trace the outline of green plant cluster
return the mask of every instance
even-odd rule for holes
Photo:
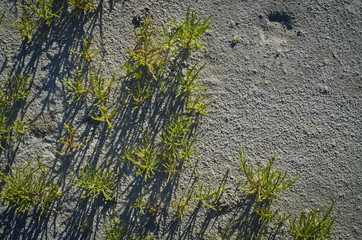
[[[68,4],[74,6],[73,12],[74,11],[75,13],[71,16],[73,16],[79,12],[84,12],[82,13],[86,15],[87,13],[92,11],[96,9],[93,4],[94,0],[67,0]]]
[[[327,239],[332,237],[332,232],[334,228],[334,224],[336,217],[332,215],[334,210],[334,206],[337,200],[336,198],[326,210],[321,209],[314,209],[308,213],[303,211],[298,219],[296,218],[290,221],[290,226],[291,230],[295,236],[295,240],[312,239]]]
[[[85,97],[88,92],[90,93],[94,101],[93,105],[96,109],[91,117],[93,119],[97,121],[103,122],[107,124],[107,131],[113,127],[111,120],[116,113],[118,108],[111,110],[111,106],[107,106],[107,102],[110,96],[110,93],[115,82],[115,72],[112,76],[111,80],[107,81],[101,74],[102,64],[101,62],[99,68],[97,71],[92,70],[92,66],[91,62],[93,58],[97,56],[100,52],[102,50],[103,46],[97,49],[91,50],[91,38],[92,37],[88,36],[82,41],[81,50],[78,52],[71,50],[71,52],[82,56],[81,68],[86,70],[78,70],[74,80],[67,80],[69,81],[62,80],[62,81],[69,91],[69,94],[74,96],[69,102],[76,102]]]
[[[266,200],[272,201],[276,199],[280,199],[280,196],[282,192],[289,189],[303,174],[299,175],[299,176],[292,180],[286,178],[287,172],[282,173],[280,169],[276,170],[272,170],[272,164],[275,159],[276,155],[273,156],[269,161],[266,167],[262,169],[260,165],[256,170],[249,163],[248,165],[245,157],[242,152],[242,148],[240,148],[239,157],[239,161],[241,169],[246,178],[240,182],[246,182],[250,185],[247,187],[241,187],[239,188],[249,194],[255,194],[256,200],[258,202],[262,202]]]
[[[171,20],[173,26],[170,30],[165,24],[162,32],[152,28],[152,22],[147,18],[145,24],[141,25],[139,30],[134,30],[134,34],[137,40],[137,49],[129,51],[130,60],[122,67],[126,72],[126,77],[137,83],[135,91],[127,89],[134,105],[133,111],[137,109],[146,101],[152,98],[152,92],[153,86],[159,86],[159,91],[164,93],[164,86],[168,84],[172,77],[167,75],[170,71],[168,67],[178,61],[182,61],[181,56],[184,50],[191,52],[197,49],[202,49],[203,44],[199,43],[200,38],[211,24],[210,15],[207,19],[197,18],[196,13],[192,12],[192,20],[190,20],[190,10],[188,10],[185,20],[181,24],[177,24]],[[187,71],[185,76],[180,72],[178,72],[178,77],[175,82],[177,86],[175,88],[175,101],[178,99],[183,102],[185,111],[182,113],[174,114],[173,118],[162,133],[161,143],[155,150],[155,146],[148,141],[148,133],[142,142],[143,146],[138,148],[133,146],[126,149],[120,159],[122,161],[128,161],[132,163],[139,169],[136,173],[138,175],[143,175],[144,179],[152,178],[155,172],[166,172],[168,175],[168,180],[172,179],[173,175],[182,171],[183,164],[191,164],[190,158],[195,152],[194,144],[197,136],[191,131],[195,123],[195,116],[201,114],[206,116],[206,109],[212,102],[205,102],[205,98],[209,97],[201,92],[206,90],[197,79],[200,75],[200,71],[205,67],[205,63],[199,67],[200,62],[198,62]],[[190,37],[187,44],[185,43],[186,35]],[[197,96],[193,96],[196,92]]]
[[[213,190],[210,186],[206,186],[202,183],[195,184],[187,190],[181,193],[179,197],[176,196],[172,206],[176,215],[181,221],[187,210],[189,212],[193,212],[201,204],[209,209],[214,210],[212,211],[217,211],[221,210],[218,205],[221,198],[222,198],[228,178],[229,173],[229,169],[228,169],[224,178],[217,189],[218,190]]]
[[[86,140],[83,144],[79,144],[75,143],[75,136],[77,131],[73,129],[72,128],[71,121],[69,121],[69,125],[68,125],[64,123],[64,126],[67,131],[68,137],[62,137],[58,139],[58,142],[60,142],[64,144],[65,145],[65,149],[64,152],[55,151],[57,154],[64,157],[64,156],[68,156],[72,154],[74,150],[84,146],[87,144],[88,140]]]
[[[114,184],[114,176],[113,172],[108,169],[100,168],[102,169],[96,168],[92,169],[89,165],[86,169],[81,168],[80,173],[80,179],[76,178],[70,173],[73,180],[73,185],[86,190],[87,193],[82,197],[84,198],[89,197],[94,198],[98,197],[101,193],[103,197],[104,197],[106,201],[113,201],[113,196],[112,196],[115,191],[109,188]]]
[[[1,149],[5,150],[2,144],[9,139],[17,140],[19,137],[27,132],[26,123],[28,122],[22,121],[10,121],[9,117],[17,101],[25,100],[28,98],[31,91],[30,86],[30,75],[26,74],[13,76],[13,78],[9,72],[7,79],[4,83],[0,83],[0,146]]]
[[[240,232],[234,232],[230,229],[236,224],[233,219],[223,230],[220,238],[212,235],[212,239],[262,239],[267,225],[272,225],[274,230],[275,229],[286,223],[289,218],[289,230],[294,236],[296,240],[323,239],[327,239],[332,237],[332,233],[336,217],[332,215],[334,205],[338,199],[334,200],[327,210],[318,209],[314,209],[308,213],[302,212],[299,218],[295,217],[291,220],[291,215],[284,215],[280,213],[280,209],[273,205],[278,200],[283,200],[281,197],[282,192],[291,188],[294,184],[303,174],[292,180],[286,178],[287,172],[283,173],[280,169],[274,170],[272,166],[275,156],[270,160],[264,169],[260,165],[255,169],[250,163],[247,164],[246,158],[242,151],[240,147],[238,159],[241,171],[246,179],[241,180],[240,183],[246,182],[248,187],[238,187],[242,190],[253,197],[256,201],[256,205],[253,210],[259,217],[258,221],[261,225],[256,235],[249,233],[245,236]]]
[[[127,228],[129,227],[128,226],[124,224],[122,225],[116,218],[114,209],[111,215],[112,216],[108,216],[108,224],[103,223],[105,224],[104,225],[106,237],[101,240],[121,240],[119,239],[126,240],[146,240],[155,239],[156,237],[152,235],[148,236],[134,236],[137,234],[130,232]]]
[[[29,160],[27,160],[27,165],[23,168],[15,167],[15,169],[10,167],[10,174],[6,175],[0,171],[0,178],[6,183],[1,193],[1,200],[5,201],[5,205],[13,207],[18,211],[22,212],[27,211],[37,206],[41,207],[40,215],[43,215],[50,205],[57,197],[63,195],[59,191],[59,187],[51,181],[48,181],[49,176],[45,166],[40,163],[39,159],[36,159],[38,163],[36,167],[32,166]]]
[[[53,12],[53,1],[55,0],[36,0],[35,4],[32,0],[29,0],[30,4],[31,5],[23,5],[19,3],[16,3],[20,6],[27,10],[30,10],[32,15],[33,14],[39,19],[45,22],[46,25],[50,26],[53,20],[53,18],[59,18],[59,15],[57,15],[61,10],[63,8],[58,9],[58,11],[54,13]]]
[[[164,91],[163,85],[168,83],[171,77],[166,77],[169,72],[168,67],[175,63],[194,51],[203,49],[204,43],[199,43],[200,39],[205,33],[212,22],[209,17],[205,19],[203,18],[198,18],[196,12],[192,12],[188,9],[186,17],[182,23],[177,23],[171,20],[172,27],[170,28],[164,24],[161,31],[153,28],[152,22],[147,18],[145,23],[140,26],[139,30],[134,30],[134,34],[137,40],[137,47],[133,50],[127,50],[130,60],[125,63],[122,67],[126,72],[126,76],[137,82],[137,88],[133,91],[129,89],[129,94],[132,98],[136,109],[144,102],[150,99],[152,95],[151,89],[158,81],[160,92]],[[195,97],[190,94],[206,90],[197,79],[200,75],[200,71],[204,68],[206,64],[201,65],[198,69],[199,61],[189,70],[187,70],[186,77],[179,73],[179,79],[175,81],[178,83],[177,96],[184,100],[190,113],[194,111],[206,115],[206,108],[211,104],[203,102],[208,96],[198,93]],[[161,81],[165,79],[165,83]]]
[[[53,0],[35,0],[35,3],[33,0],[29,0],[30,4],[24,5],[17,3],[17,4],[24,9],[20,18],[18,24],[11,25],[19,31],[18,35],[22,37],[25,42],[26,39],[29,44],[33,39],[33,33],[39,23],[44,22],[48,26],[50,26],[54,18],[59,18],[58,14],[62,8],[59,9],[55,12],[53,12]]]
[[[18,35],[22,37],[24,41],[27,40],[27,43],[31,43],[33,39],[33,34],[37,27],[42,23],[46,24],[49,28],[55,18],[60,18],[59,14],[63,8],[61,7],[55,10],[54,9],[56,5],[54,4],[54,0],[29,0],[29,3],[24,5],[17,2],[18,5],[24,9],[24,10],[17,24],[11,25],[19,31]],[[96,9],[93,4],[93,0],[67,0],[68,4],[74,7],[72,17],[81,12],[86,15],[87,13]],[[2,20],[4,13],[1,19]]]

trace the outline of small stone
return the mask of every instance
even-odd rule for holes
[[[322,94],[328,94],[329,91],[328,87],[324,85],[320,85],[319,88],[319,92]]]

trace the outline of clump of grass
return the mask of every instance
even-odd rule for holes
[[[207,115],[206,109],[212,102],[204,102],[208,97],[208,95],[203,96],[200,92],[205,90],[208,88],[202,87],[201,83],[197,79],[200,75],[200,71],[205,67],[206,63],[201,66],[197,69],[197,67],[200,62],[197,62],[191,69],[187,71],[185,77],[180,76],[180,84],[178,88],[178,92],[176,96],[179,97],[186,102],[186,109],[188,110],[188,114],[194,113],[196,114]],[[195,97],[193,93],[198,93]]]
[[[79,52],[71,50],[69,50],[73,53],[80,55],[88,62],[90,62],[93,58],[97,56],[103,48],[103,46],[99,48],[92,50],[90,50],[92,41],[92,37],[90,36],[86,36],[82,41],[81,48]]]
[[[113,112],[109,111],[110,107],[106,107],[102,102],[102,105],[98,106],[98,109],[100,113],[100,115],[95,112],[94,111],[94,116],[91,116],[91,118],[97,121],[103,122],[107,123],[107,131],[106,129],[107,133],[113,126],[110,121],[114,116],[117,111],[117,108],[112,111]]]
[[[54,17],[59,18],[59,15],[57,15],[61,10],[63,8],[61,8],[56,12],[54,14],[52,10],[53,6],[53,1],[55,0],[47,0],[49,1],[43,0],[36,0],[36,3],[35,3],[31,0],[29,0],[29,1],[31,5],[30,6],[26,6],[18,3],[16,3],[20,6],[28,10],[31,10],[37,17],[38,18],[42,20],[46,23],[46,25],[50,26]]]
[[[204,185],[203,183],[199,183],[194,185],[186,191],[182,192],[179,198],[176,196],[172,206],[174,210],[177,217],[181,220],[187,211],[192,212],[197,208],[197,203],[200,203],[206,207],[215,211],[220,210],[217,205],[223,194],[225,190],[225,186],[228,178],[229,170],[227,170],[226,175],[216,191],[211,188],[213,187]]]
[[[77,72],[74,80],[67,80],[69,81],[62,80],[62,81],[66,87],[67,87],[70,92],[69,94],[74,95],[74,97],[70,100],[67,102],[75,102],[79,100],[83,97],[84,97],[87,92],[89,92],[90,89],[86,87],[86,83],[83,82],[82,70],[81,72],[81,70],[77,71]]]
[[[254,209],[255,213],[260,216],[259,221],[259,222],[263,222],[263,225],[265,225],[265,223],[270,222],[277,224],[286,223],[284,222],[290,218],[290,215],[284,216],[281,214],[279,212],[280,209],[273,210],[271,207],[271,204],[267,204],[267,206],[262,206]]]
[[[133,111],[140,107],[143,103],[144,102],[148,100],[152,97],[151,88],[151,84],[144,88],[143,89],[139,83],[135,93],[133,93],[131,89],[127,88],[127,90],[133,101],[132,100],[132,104],[135,106],[132,108],[132,112]]]
[[[205,102],[205,101],[208,97],[208,95],[204,96],[197,94],[195,97],[191,96],[187,99],[187,102],[186,109],[188,109],[188,114],[194,113],[196,114],[207,115],[207,107],[213,102]]]
[[[203,49],[204,43],[199,43],[200,38],[204,35],[211,24],[212,23],[211,19],[211,15],[205,19],[197,17],[197,13],[194,11],[190,12],[190,8],[188,8],[185,20],[181,23],[177,23],[171,20],[173,26],[177,29],[173,32],[177,32],[177,44],[183,49],[187,49],[191,52],[197,49]]]
[[[272,170],[272,165],[274,160],[276,156],[269,160],[269,162],[266,167],[262,169],[260,165],[257,169],[254,169],[250,163],[248,164],[246,159],[242,152],[242,148],[240,148],[239,155],[239,161],[241,169],[246,178],[246,179],[239,182],[246,182],[247,186],[244,187],[240,186],[240,189],[247,193],[255,196],[257,202],[262,202],[266,200],[272,201],[276,199],[281,199],[280,195],[281,195],[283,191],[288,190],[302,175],[302,174],[292,180],[286,178],[287,171],[283,173],[280,169],[276,170]]]
[[[337,200],[336,198],[326,210],[320,209],[314,209],[308,213],[303,211],[298,219],[294,219],[293,221],[290,221],[290,228],[295,236],[294,240],[313,239],[326,239],[331,238],[334,227],[334,224],[336,217],[332,215],[334,210],[334,206]]]
[[[190,138],[192,124],[195,124],[194,120],[190,117],[186,117],[179,114],[167,127],[162,136],[162,140],[165,146],[163,153],[164,162],[163,166],[165,167],[166,171],[169,175],[168,180],[172,178],[173,174],[180,171],[179,166],[184,162],[191,165],[190,157],[194,154],[195,150],[193,145],[196,137]]]
[[[62,156],[64,156],[62,157],[71,155],[74,151],[76,149],[83,147],[87,144],[88,140],[87,140],[82,144],[75,143],[75,136],[77,131],[72,128],[71,122],[69,119],[69,124],[68,126],[65,122],[64,125],[65,129],[66,128],[68,137],[65,137],[59,138],[58,142],[62,142],[66,147],[64,151],[64,152],[55,151],[58,155]]]
[[[5,83],[0,85],[0,140],[0,148],[4,150],[5,149],[2,145],[3,142],[8,139],[12,139],[17,140],[19,137],[27,132],[27,129],[25,125],[28,122],[22,121],[9,121],[8,116],[12,106],[15,102],[19,100],[23,100],[28,98],[31,91],[30,87],[29,74],[18,75],[13,77],[8,73],[8,77]]]
[[[147,17],[144,24],[141,24],[139,30],[134,29],[134,34],[137,40],[137,47],[133,50],[126,50],[131,58],[122,67],[126,72],[126,76],[138,80],[146,80],[151,76],[151,80],[146,83],[138,84],[136,90],[127,89],[134,105],[132,111],[139,107],[152,96],[151,88],[156,81],[159,81],[160,91],[163,92],[164,90],[162,81],[165,79],[164,74],[171,70],[167,68],[173,61],[178,60],[182,61],[179,57],[181,53],[182,49],[187,49],[191,52],[197,49],[202,49],[203,44],[199,42],[199,38],[204,35],[211,22],[210,20],[211,16],[206,19],[200,19],[196,16],[196,12],[192,12],[188,9],[185,20],[180,25],[172,20],[172,27],[168,28],[164,23],[160,32],[152,27],[152,22]],[[212,102],[205,102],[208,96],[204,96],[198,92],[205,90],[202,86],[196,79],[202,69],[205,65],[200,66],[198,61],[185,75],[180,77],[179,85],[176,89],[176,95],[184,100],[188,114],[199,114],[206,115],[206,109]],[[198,93],[197,96],[192,96],[193,93]]]
[[[262,204],[256,207],[254,210],[255,213],[261,217],[258,220],[261,225],[257,234],[256,239],[261,239],[262,236],[268,223],[273,224],[274,229],[285,223],[290,217],[290,215],[283,216],[283,214],[279,213],[279,208],[275,210],[273,210],[271,206],[273,205],[269,201],[266,205]]]
[[[78,12],[82,12],[86,15],[89,12],[95,10],[95,8],[93,4],[94,0],[67,0],[68,4],[74,6],[74,10],[75,12],[72,16],[76,15]]]
[[[216,192],[212,191],[212,190],[211,186],[204,186],[203,182],[202,184],[198,184],[198,189],[194,192],[193,197],[193,198],[195,201],[199,201],[205,206],[211,209],[216,211],[217,210],[215,206],[211,203],[212,201],[215,197]]]
[[[205,67],[206,63],[205,63],[200,67],[197,70],[197,67],[200,62],[197,62],[191,69],[187,71],[185,76],[180,75],[180,85],[178,89],[178,94],[177,92],[176,98],[180,96],[182,100],[187,100],[189,96],[193,93],[195,93],[201,91],[206,90],[206,88],[203,88],[201,84],[197,81],[197,77],[199,77],[200,71]]]
[[[110,96],[110,92],[114,83],[115,83],[115,74],[113,74],[111,80],[107,81],[103,78],[99,72],[92,72],[91,67],[90,69],[90,78],[91,86],[90,91],[92,94],[93,98],[97,101],[94,105],[98,106],[104,104]]]
[[[144,198],[144,194],[142,194],[137,198],[136,202],[131,208],[135,209],[139,208],[142,214],[145,214],[145,209],[146,211],[148,204],[149,206],[149,199],[148,201],[144,201],[143,198]]]
[[[177,53],[180,49],[177,45],[177,40],[179,32],[177,28],[173,27],[172,28],[168,28],[166,24],[162,24],[162,31],[159,32],[162,38],[163,38],[163,42],[160,42],[158,43],[161,48],[165,49],[166,53],[170,53],[171,55],[175,57],[176,56],[175,53]]]
[[[7,73],[8,75],[7,79],[4,84],[0,82],[0,105],[5,107],[7,109],[13,103],[18,100],[22,100],[28,98],[31,91],[30,86],[29,74],[17,75],[12,77],[9,73]]]
[[[119,159],[124,162],[129,161],[135,165],[139,170],[136,172],[136,176],[143,175],[144,180],[148,180],[146,179],[151,178],[154,176],[155,172],[158,168],[159,163],[161,160],[154,151],[154,146],[150,144],[148,139],[149,137],[149,131],[148,131],[145,138],[142,142],[143,146],[137,148],[136,150],[133,146],[127,151],[126,149],[124,155]]]
[[[89,68],[90,88],[89,90],[92,95],[94,101],[95,101],[94,105],[98,110],[94,112],[94,116],[91,116],[91,118],[97,121],[103,122],[107,123],[107,131],[113,127],[111,120],[116,113],[117,112],[117,108],[110,112],[111,106],[106,107],[106,103],[109,98],[112,87],[115,82],[115,74],[113,74],[111,80],[107,81],[101,76],[100,71],[102,66],[101,62],[100,68],[97,72],[93,72],[91,67]]]
[[[126,240],[148,240],[156,238],[156,237],[151,235],[147,236],[140,236],[136,237],[134,233],[128,231],[129,226],[125,224],[122,225],[120,221],[115,219],[115,212],[113,208],[112,215],[108,216],[109,226],[107,226],[104,222],[103,224],[105,231],[106,238],[102,238],[102,240],[121,240],[119,239]]]
[[[29,123],[25,121],[14,121],[11,126],[11,123],[9,126],[9,120],[6,116],[8,112],[7,111],[5,107],[1,107],[0,118],[0,147],[2,150],[6,150],[3,146],[3,142],[9,139],[13,139],[15,141],[21,136],[27,132],[28,130],[25,124]]]
[[[142,146],[137,149],[133,146],[128,150],[125,149],[124,154],[120,159],[122,161],[129,161],[135,165],[139,170],[135,175],[143,175],[144,179],[152,178],[156,171],[163,171],[168,173],[168,182],[174,174],[181,171],[180,167],[182,163],[191,164],[190,157],[194,154],[195,150],[193,145],[196,137],[191,138],[189,135],[191,134],[191,127],[194,123],[192,118],[179,115],[168,125],[162,136],[163,146],[156,152],[154,145],[150,144],[148,138],[149,132],[147,132],[146,137],[142,142]],[[164,170],[158,169],[161,162]]]
[[[23,41],[27,40],[27,44],[28,43],[32,42],[33,32],[36,27],[36,22],[34,21],[30,18],[23,12],[20,18],[20,24],[16,24],[10,25],[16,28],[19,32],[18,35],[22,37]]]
[[[144,76],[151,75],[155,81],[156,79],[157,81],[159,73],[163,71],[163,67],[165,64],[165,53],[164,49],[160,47],[157,43],[156,34],[156,30],[151,28],[151,22],[147,17],[145,24],[140,26],[140,30],[134,30],[134,34],[138,41],[138,45],[136,50],[129,50],[127,51],[132,60],[133,61],[127,63],[123,68],[127,70],[128,76],[131,72],[136,80]]]
[[[13,101],[18,100],[26,99],[28,98],[31,91],[30,88],[30,75],[28,74],[18,75],[13,77],[12,78],[8,72],[8,77],[5,85],[5,89],[6,89],[5,93],[7,96],[7,98],[13,100]]]
[[[88,197],[95,198],[99,196],[100,194],[104,197],[106,201],[113,201],[113,193],[116,191],[109,188],[114,184],[114,176],[113,172],[108,169],[104,172],[104,168],[99,169],[97,167],[93,169],[88,165],[87,169],[81,168],[80,173],[80,179],[76,178],[70,173],[73,180],[72,184],[78,187],[86,190],[86,194],[81,197],[84,198]]]
[[[6,175],[0,171],[0,178],[5,182],[5,186],[0,194],[1,194],[1,199],[4,200],[7,206],[14,207],[17,211],[22,212],[27,211],[39,205],[41,209],[40,215],[43,215],[48,208],[51,202],[53,202],[57,197],[62,195],[62,193],[58,191],[59,189],[58,185],[47,181],[48,176],[48,172],[45,167],[47,166],[41,164],[37,157],[37,167],[32,166],[29,160],[27,160],[27,165],[22,169],[18,167],[14,169],[10,166],[10,175]]]
[[[193,212],[196,207],[196,206],[191,204],[192,196],[194,195],[195,185],[188,190],[189,191],[184,191],[179,198],[175,197],[175,200],[172,205],[173,208],[177,217],[181,220],[185,214],[185,211]]]

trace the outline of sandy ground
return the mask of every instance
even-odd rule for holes
[[[304,210],[328,206],[330,202],[338,197],[335,214],[337,218],[334,234],[335,239],[359,239],[362,234],[361,113],[361,28],[361,2],[357,0],[279,1],[258,0],[162,1],[107,0],[98,2],[96,11],[84,17],[69,18],[70,12],[65,7],[50,29],[44,27],[38,28],[32,44],[25,44],[11,26],[21,14],[21,10],[13,0],[1,0],[0,9],[7,11],[0,29],[0,36],[4,39],[0,44],[2,55],[0,59],[0,73],[2,81],[7,77],[6,71],[13,73],[29,73],[34,81],[29,101],[17,111],[17,118],[30,121],[30,131],[14,146],[15,152],[1,152],[1,169],[5,171],[7,164],[22,165],[26,158],[34,159],[36,155],[49,166],[52,175],[64,193],[54,204],[50,213],[41,219],[31,213],[18,214],[2,205],[0,209],[0,239],[99,239],[104,237],[103,223],[112,211],[113,203],[104,204],[100,199],[80,199],[81,191],[72,185],[68,171],[76,173],[87,163],[112,166],[118,174],[116,216],[133,231],[142,233],[151,232],[159,239],[208,239],[213,234],[218,234],[234,217],[236,230],[243,232],[256,226],[251,223],[253,202],[237,188],[237,182],[242,178],[236,157],[241,143],[248,158],[255,164],[260,160],[263,164],[276,153],[275,166],[286,171],[291,178],[304,173],[291,190],[283,193],[284,200],[276,204],[282,212],[297,216]],[[97,124],[89,118],[93,110],[91,100],[71,105],[62,81],[75,72],[80,57],[69,52],[77,48],[85,35],[92,35],[94,46],[104,46],[103,51],[92,61],[103,62],[103,74],[106,78],[117,72],[112,102],[117,107],[126,94],[120,73],[127,58],[126,49],[134,49],[137,40],[133,37],[133,18],[148,8],[156,26],[168,22],[168,17],[180,22],[184,18],[188,6],[202,17],[212,16],[213,23],[202,40],[206,45],[204,51],[193,54],[185,65],[201,60],[207,64],[200,79],[205,86],[212,102],[207,115],[200,118],[198,126],[197,152],[193,159],[194,165],[169,184],[162,175],[146,182],[134,176],[132,167],[117,160],[124,146],[140,141],[149,127],[156,142],[172,110],[172,104],[165,99],[153,99],[149,106],[133,113],[130,107],[122,107],[113,120],[114,126],[107,134],[103,124]],[[225,200],[225,210],[216,214],[204,208],[185,216],[182,222],[174,221],[171,204],[175,197],[191,185],[196,171],[199,176],[198,181],[214,186],[220,183],[229,166],[230,173]],[[71,120],[78,130],[80,141],[89,140],[88,145],[70,158],[61,158],[53,152],[61,146],[56,140],[66,132],[62,124]],[[129,207],[141,193],[162,206],[161,214],[151,218]],[[277,232],[274,239],[290,239],[286,225]]]

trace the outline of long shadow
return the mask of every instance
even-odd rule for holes
[[[63,97],[67,95],[60,80],[66,78],[73,69],[73,66],[79,61],[78,56],[70,53],[70,50],[78,49],[80,41],[87,35],[92,35],[96,24],[101,24],[101,16],[102,8],[100,4],[96,11],[87,15],[80,14],[70,18],[66,8],[66,1],[55,1],[56,7],[58,9],[63,6],[59,19],[55,19],[50,27],[43,24],[40,25],[34,34],[33,41],[28,45],[24,40],[18,50],[17,55],[12,57],[16,60],[13,65],[8,67],[5,61],[0,73],[8,69],[10,75],[14,76],[26,73],[31,75],[32,79],[39,78],[32,84],[32,97],[27,104],[21,106],[21,112],[27,111],[28,106],[35,103],[35,99],[42,97],[43,99],[36,114],[41,115],[42,113],[51,111],[51,107],[57,100],[57,94],[61,93]],[[38,222],[36,214],[32,216],[16,213],[13,208],[4,210],[1,214],[1,228],[5,230],[1,235],[1,239],[43,239],[47,238],[49,223],[49,218],[42,216]],[[82,210],[78,215],[74,217],[70,225],[73,226],[75,221],[79,221],[81,217],[85,216],[89,217],[93,216],[97,213],[91,209],[92,205],[79,203],[76,210]],[[70,239],[86,238],[89,235],[87,231],[81,233],[73,228],[70,228],[69,233],[64,236]],[[68,167],[66,163],[62,170],[55,170],[54,173],[59,173],[58,183],[64,183],[67,175]],[[16,147],[14,152],[5,153],[9,163],[13,162],[16,154]],[[63,119],[74,119],[76,114],[66,113]],[[40,68],[43,58],[47,59],[48,63]],[[39,70],[48,72],[40,77],[38,74]],[[19,114],[13,110],[12,115],[15,119]],[[64,127],[62,124],[59,128],[59,136],[63,130]],[[56,167],[56,163],[51,168],[51,173]],[[61,211],[62,207],[58,204],[57,208]],[[73,110],[78,110],[82,107],[79,106]],[[84,29],[86,22],[89,27]],[[64,184],[59,185],[65,190]],[[56,218],[54,215],[53,226]],[[67,102],[65,97],[63,102]]]
[[[185,108],[185,101],[176,96],[175,89],[179,82],[179,76],[187,66],[188,52],[182,52],[159,79],[162,83],[162,92],[156,80],[151,87],[152,97],[136,109],[128,93],[128,89],[133,92],[137,91],[139,82],[143,88],[153,81],[151,76],[147,75],[138,81],[125,77],[119,80],[117,89],[112,91],[115,95],[107,103],[118,109],[112,120],[113,128],[106,132],[107,128],[106,124],[97,122],[90,117],[97,108],[86,99],[73,103],[68,103],[67,90],[60,80],[69,78],[75,70],[74,66],[79,66],[85,73],[90,65],[82,64],[82,57],[69,51],[79,49],[81,40],[88,35],[92,36],[95,29],[99,24],[100,34],[103,35],[102,24],[102,1],[95,12],[84,15],[80,14],[70,18],[65,8],[60,14],[60,18],[52,24],[50,28],[44,26],[38,29],[31,45],[23,43],[16,57],[17,61],[12,68],[11,74],[29,73],[34,77],[39,69],[41,59],[46,57],[49,63],[40,70],[48,72],[41,80],[34,83],[33,97],[29,104],[34,104],[36,99],[42,96],[43,100],[38,114],[51,111],[52,106],[57,100],[57,94],[61,94],[61,103],[63,108],[62,123],[72,122],[77,129],[83,129],[77,139],[81,144],[88,139],[88,144],[67,157],[58,157],[51,168],[53,174],[57,176],[58,183],[65,194],[54,205],[59,213],[55,214],[53,224],[59,216],[68,216],[64,221],[65,229],[56,237],[64,239],[90,239],[94,234],[90,226],[93,222],[99,211],[106,212],[112,208],[114,203],[106,204],[99,198],[93,200],[83,199],[78,196],[71,196],[74,188],[70,185],[69,170],[76,175],[86,163],[93,167],[98,166],[115,167],[116,181],[120,186],[117,201],[121,207],[117,207],[117,217],[133,231],[142,234],[149,232],[156,232],[160,229],[167,231],[161,234],[172,240],[179,236],[183,239],[187,239],[193,236],[196,221],[201,205],[197,207],[184,224],[177,220],[170,222],[170,214],[166,207],[171,205],[173,195],[178,189],[180,182],[180,176],[176,175],[168,182],[166,173],[157,172],[154,177],[145,181],[140,177],[135,177],[128,181],[123,180],[121,176],[134,174],[136,168],[127,163],[122,163],[116,160],[108,164],[106,158],[116,158],[124,153],[124,147],[133,146],[138,146],[149,130],[149,140],[157,145],[162,143],[160,137],[167,126],[178,114],[191,115],[184,112]],[[31,229],[23,231],[25,235],[34,238],[42,238],[46,233],[48,225],[45,221],[38,223],[34,222]],[[134,208],[134,204],[142,194],[146,194],[151,207],[159,208],[152,217],[147,209],[143,215],[140,209]],[[204,235],[214,215],[210,214],[206,217],[202,230]],[[66,135],[64,126],[60,125],[56,128],[58,137]],[[196,121],[190,135],[196,133],[198,116],[194,116]],[[16,217],[7,221],[6,225],[18,222]],[[5,236],[18,237],[14,230]],[[75,202],[75,208],[68,209],[64,206],[72,206]],[[184,232],[180,233],[182,226],[186,226]],[[166,225],[166,229],[161,229],[161,224]],[[59,143],[58,150],[63,149]],[[88,28],[83,27],[87,22]],[[110,0],[111,6],[114,2]],[[62,6],[66,5],[64,0]]]

